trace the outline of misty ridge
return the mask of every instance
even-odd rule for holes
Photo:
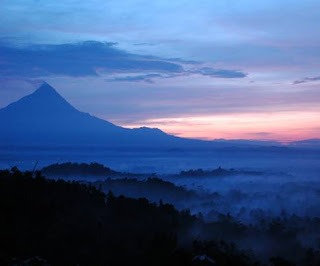
[[[90,177],[86,174],[89,181],[66,181],[57,178],[47,179],[39,172],[22,172],[15,168],[0,171],[0,201],[6,218],[1,220],[0,232],[4,236],[0,241],[2,249],[1,262],[5,264],[18,263],[37,263],[41,265],[51,264],[55,265],[79,263],[86,265],[126,265],[130,264],[139,265],[225,265],[318,265],[320,258],[319,246],[320,242],[320,218],[293,214],[282,210],[281,215],[275,216],[266,211],[260,202],[262,208],[252,210],[252,221],[247,222],[229,212],[225,214],[216,210],[223,201],[229,201],[230,205],[247,197],[239,193],[230,191],[230,195],[206,194],[200,191],[188,190],[156,177],[142,178],[108,178],[103,181],[90,182]],[[200,202],[206,202],[209,198],[213,214],[200,212],[196,214],[180,205],[179,211],[172,202],[184,201],[188,204]],[[71,165],[74,171],[75,164],[63,164],[66,168]],[[83,168],[85,164],[76,164]],[[218,199],[217,207],[213,204]],[[99,168],[98,164],[92,164]]]
[[[318,207],[320,198],[320,185],[317,179],[305,181],[298,180],[290,174],[230,169],[218,168],[206,171],[201,169],[182,171],[178,174],[165,174],[147,173],[141,174],[119,172],[97,163],[86,164],[70,163],[48,165],[41,170],[48,178],[63,178],[67,180],[75,180],[91,184],[105,192],[111,191],[117,195],[123,195],[136,198],[144,197],[153,203],[161,200],[174,205],[180,209],[187,208],[194,214],[201,212],[204,218],[210,221],[216,219],[219,214],[231,214],[243,223],[256,223],[263,219],[267,219],[284,215],[294,215],[314,217],[320,217],[320,211]]]

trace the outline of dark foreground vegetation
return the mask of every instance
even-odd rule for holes
[[[165,204],[161,201],[157,204],[151,204],[145,198],[133,199],[120,196],[116,197],[111,191],[106,195],[94,186],[59,180],[49,180],[41,176],[41,173],[21,172],[15,168],[9,171],[0,171],[0,208],[2,216],[0,223],[0,265],[7,265],[199,265],[259,265],[263,264],[276,265],[320,265],[319,248],[306,248],[297,240],[297,236],[307,222],[310,229],[320,225],[319,220],[294,218],[278,219],[256,226],[243,225],[229,215],[220,217],[216,222],[205,223],[200,216],[193,216],[187,211],[177,211],[173,205]],[[237,243],[238,248],[232,242]],[[249,248],[256,246],[256,249]]]
[[[140,180],[136,178],[119,178],[113,179],[109,178],[103,181],[98,181],[90,183],[106,193],[112,191],[116,195],[124,195],[131,198],[147,198],[150,202],[154,202],[158,203],[160,199],[167,203],[173,204],[180,209],[182,208],[186,208],[195,201],[200,202],[205,197],[192,190],[188,190],[181,186],[177,186],[174,184],[156,177],[148,177],[150,178]]]
[[[92,186],[88,186],[73,182],[47,180],[38,172],[34,178],[30,172],[20,172],[17,168],[10,171],[0,171],[0,201],[2,213],[2,218],[0,222],[0,249],[1,265],[24,264],[22,262],[58,265],[204,265],[213,259],[220,265],[248,265],[248,259],[233,247],[223,243],[209,243],[193,241],[202,225],[201,221],[187,212],[179,212],[171,205],[163,204],[155,205],[142,198],[137,200],[123,197],[116,197],[110,192],[107,196]]]

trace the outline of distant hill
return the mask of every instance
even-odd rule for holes
[[[307,147],[310,148],[319,148],[320,146],[320,138],[318,139],[309,139],[298,141],[297,141],[290,143],[290,146]]]
[[[262,172],[252,171],[243,171],[232,169],[224,169],[220,167],[216,168],[218,169],[209,170],[197,169],[195,170],[191,169],[187,171],[181,171],[179,175],[177,176],[188,177],[222,177],[226,176],[243,175],[253,175],[255,176],[264,174]]]

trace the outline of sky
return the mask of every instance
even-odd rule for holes
[[[56,88],[59,93],[78,109],[125,127],[157,127],[168,133],[183,137],[207,139],[244,139],[277,140],[283,142],[320,137],[320,0],[263,0],[259,1],[247,0],[178,0],[174,1],[160,0],[151,1],[133,0],[112,1],[100,0],[83,1],[75,0],[0,0],[0,108],[32,92],[44,81]]]

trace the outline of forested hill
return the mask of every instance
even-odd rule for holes
[[[92,163],[88,164],[84,163],[73,163],[67,162],[69,163],[54,164],[47,166],[42,169],[42,173],[46,175],[62,177],[67,176],[95,176],[104,177],[112,175],[121,174],[103,165],[96,163]]]
[[[171,205],[162,203],[150,204],[145,198],[133,199],[122,196],[116,197],[111,191],[106,195],[93,186],[59,180],[49,180],[41,176],[41,173],[21,172],[16,168],[0,171],[0,207],[2,216],[0,220],[0,265],[108,265],[112,266],[133,265],[145,266],[214,265],[223,266],[240,265],[320,265],[320,254],[318,249],[308,248],[302,238],[312,227],[315,233],[320,224],[320,219],[300,218],[296,216],[262,222],[258,225],[243,225],[229,215],[221,215],[217,221],[205,223],[200,215],[192,217],[188,210],[178,211]]]

